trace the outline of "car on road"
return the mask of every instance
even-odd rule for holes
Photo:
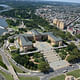
[[[68,72],[68,69],[67,69],[62,72],[64,73]]]
[[[75,68],[73,65],[72,68]]]

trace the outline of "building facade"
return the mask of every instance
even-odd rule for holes
[[[18,36],[17,41],[20,47],[20,50],[26,52],[29,50],[34,48],[32,41],[37,41],[50,40],[51,41],[51,45],[56,45],[61,46],[62,44],[62,39],[60,37],[56,37],[50,32],[41,33],[36,30],[32,30],[31,29],[30,34],[22,34]]]
[[[58,19],[54,19],[53,22],[53,24],[57,26],[57,28],[58,28],[62,30],[66,27],[65,26],[64,21]]]

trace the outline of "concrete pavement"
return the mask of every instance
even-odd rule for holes
[[[38,42],[38,41],[33,45],[38,48],[39,51],[41,51],[41,54],[42,52],[45,58],[48,62],[50,66],[53,70],[56,70],[63,67],[69,66],[69,64],[66,60],[62,60],[58,54],[57,54],[55,50],[53,50],[53,48],[49,43],[45,42]]]

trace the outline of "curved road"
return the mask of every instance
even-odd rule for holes
[[[4,51],[1,47],[0,52],[0,53],[2,57],[3,61],[12,75],[13,75],[14,80],[19,80],[19,79],[12,66],[8,60],[8,58],[4,52]]]

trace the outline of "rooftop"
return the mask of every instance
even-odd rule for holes
[[[56,41],[62,41],[62,38],[54,36],[51,32],[46,33]]]
[[[32,42],[28,40],[27,36],[25,39],[25,36],[20,36],[20,38],[22,42],[22,46],[31,45],[32,45]]]
[[[36,30],[31,30],[32,34],[35,35],[40,35],[40,33]]]

